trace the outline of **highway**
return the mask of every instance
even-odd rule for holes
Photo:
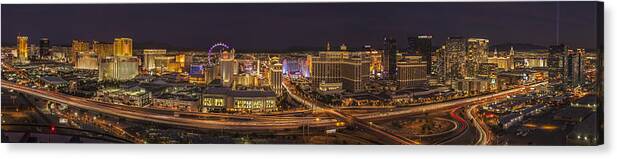
[[[492,135],[490,129],[484,124],[483,120],[476,116],[477,111],[477,107],[481,106],[479,105],[474,105],[467,109],[466,108],[466,112],[467,116],[471,117],[472,123],[479,133],[479,137],[476,143],[474,144],[479,145],[489,145],[492,139]]]
[[[289,86],[290,82],[286,80],[282,83],[285,89],[293,99],[310,107],[313,109],[317,108],[318,111],[322,111],[340,118],[344,119],[346,123],[354,124],[359,127],[363,129],[368,130],[374,134],[384,137],[394,142],[394,143],[407,145],[414,144],[421,144],[421,143],[401,136],[397,134],[392,133],[386,130],[381,127],[374,126],[370,123],[367,123],[366,120],[361,120],[354,116],[342,113],[332,108],[328,107],[324,104],[316,100],[303,98],[296,94],[300,92]]]
[[[272,120],[273,117],[266,118],[256,121],[229,121],[207,120],[176,117],[172,115],[163,115],[147,111],[142,111],[130,109],[126,109],[126,106],[91,101],[89,99],[72,96],[56,92],[36,89],[31,88],[19,85],[3,80],[1,84],[2,88],[9,89],[50,100],[84,109],[131,119],[174,125],[199,128],[214,129],[237,130],[280,130],[297,129],[308,124],[311,127],[320,127],[322,128],[335,127],[337,120],[333,119],[314,120],[313,118],[297,117],[290,117],[286,120]],[[480,101],[492,100],[496,98],[514,94],[523,93],[526,87],[523,87],[493,94],[439,103],[425,105],[384,113],[374,113],[354,115],[347,115],[343,114],[337,115],[333,109],[325,109],[321,106],[300,97],[290,91],[290,96],[301,103],[310,107],[315,111],[323,111],[340,117],[368,130],[371,130],[385,136],[391,136],[393,140],[399,140],[399,143],[406,144],[416,143],[405,139],[395,139],[397,135],[391,134],[384,130],[380,130],[362,121],[368,121],[392,119],[404,116],[418,114],[431,111],[445,109]],[[543,84],[539,83],[531,86],[532,87]],[[260,118],[264,116],[254,116],[254,118]],[[284,82],[284,87],[288,87]]]
[[[175,117],[171,115],[163,115],[146,111],[139,111],[128,109],[122,109],[117,105],[107,103],[95,102],[85,98],[76,97],[55,92],[36,89],[31,88],[14,84],[7,81],[2,81],[1,88],[9,89],[50,100],[69,105],[84,109],[131,119],[154,122],[158,123],[191,127],[211,129],[242,130],[273,130],[296,129],[309,122],[310,122],[311,127],[329,127],[335,125],[336,120],[332,119],[328,119],[318,120],[302,118],[298,119],[292,119],[284,121],[223,121],[205,120],[185,118]]]
[[[455,100],[439,103],[431,104],[408,108],[399,111],[370,113],[371,114],[360,114],[355,116],[344,114],[328,107],[316,100],[303,98],[301,95],[296,94],[300,92],[295,89],[287,79],[282,83],[285,89],[293,99],[315,110],[322,111],[337,116],[357,125],[374,133],[385,137],[400,144],[420,144],[420,143],[387,131],[380,127],[376,127],[366,123],[365,121],[383,120],[412,115],[451,108],[460,107],[478,102],[483,102],[492,101],[509,96],[514,94],[523,93],[530,87],[535,87],[546,84],[546,81],[528,86],[517,88],[492,94]],[[477,125],[476,126],[481,132],[480,139],[477,144],[488,144],[490,140],[490,137],[484,127]],[[476,120],[474,116],[470,116],[475,120]],[[460,118],[456,120],[463,120]],[[478,124],[476,121],[474,124]]]
[[[454,141],[458,140],[462,137],[468,132],[469,124],[464,118],[460,116],[457,112],[463,108],[464,107],[458,107],[448,111],[448,115],[455,120],[456,120],[456,124],[452,136],[449,136],[442,139],[434,143],[440,145],[452,143]]]
[[[354,124],[359,127],[374,133],[378,135],[383,136],[390,140],[394,141],[395,143],[407,145],[414,144],[421,144],[421,143],[401,136],[393,133],[391,133],[381,127],[374,126],[371,124],[363,120],[360,120],[353,116],[344,114],[332,109],[325,109],[325,112],[329,113],[344,119],[345,121],[349,123]]]
[[[382,112],[358,115],[358,118],[365,120],[369,119],[372,120],[382,120],[395,118],[405,116],[424,113],[427,112],[434,111],[469,105],[473,103],[480,102],[484,102],[495,101],[500,99],[505,98],[510,95],[521,94],[526,93],[529,87],[535,87],[547,84],[547,82],[542,82],[526,86],[512,89],[496,93],[485,95],[460,99],[438,103],[423,105],[397,111],[388,112],[384,113]]]

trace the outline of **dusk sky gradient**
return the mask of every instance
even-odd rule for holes
[[[491,44],[507,43],[529,43],[547,46],[561,42],[574,47],[595,48],[597,35],[596,2],[508,2],[486,3],[417,3],[297,3],[279,4],[273,3],[251,4],[95,4],[25,5],[2,4],[1,9],[1,23],[2,42],[15,43],[17,34],[21,33],[30,37],[30,43],[38,43],[38,38],[48,36],[52,44],[69,44],[71,39],[95,40],[110,42],[116,37],[132,37],[135,43],[153,42],[164,43],[179,47],[190,48],[207,48],[217,42],[225,42],[238,49],[262,49],[266,48],[283,49],[296,46],[309,47],[319,47],[330,41],[335,44],[345,43],[352,47],[359,47],[368,43],[378,48],[382,48],[384,35],[390,35],[396,38],[401,48],[406,46],[407,36],[422,33],[433,34],[433,45],[437,46],[442,44],[448,36],[482,37],[491,40]]]

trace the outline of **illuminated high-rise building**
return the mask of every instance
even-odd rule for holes
[[[144,63],[142,67],[142,69],[147,71],[151,71],[155,70],[156,67],[155,62],[155,57],[163,56],[166,54],[166,50],[164,49],[145,49],[143,50],[144,58]]]
[[[492,63],[488,62],[490,63],[484,63],[480,64],[480,67],[478,76],[479,76],[482,78],[496,79],[498,68],[498,64],[496,63]]]
[[[407,52],[410,54],[416,54],[417,52],[416,45],[417,37],[415,36],[409,36],[407,39],[408,45]]]
[[[489,40],[487,39],[473,38],[469,38],[467,41],[467,52],[465,56],[464,56],[466,64],[465,65],[466,72],[465,77],[468,78],[474,78],[478,75],[478,71],[481,63],[486,63],[488,59],[488,48]]]
[[[113,43],[107,43],[95,41],[93,41],[93,51],[97,54],[98,58],[98,59],[102,59],[107,57],[115,55],[113,53]]]
[[[155,72],[159,73],[166,72],[176,72],[174,67],[173,69],[172,66],[174,62],[175,64],[175,56],[155,56],[154,58],[155,68]]]
[[[56,46],[52,46],[51,49],[52,55],[51,59],[57,62],[67,62],[68,58],[68,57],[71,53],[72,52],[72,48],[70,47]]]
[[[51,49],[49,39],[46,37],[41,37],[39,41],[39,55],[40,57],[50,59],[51,55],[50,50]]]
[[[139,68],[139,59],[135,57],[107,57],[102,59],[99,65],[99,81],[124,81],[132,79],[138,75]]]
[[[384,40],[384,49],[382,57],[382,61],[383,69],[386,74],[386,76],[390,79],[395,79],[396,77],[396,71],[397,51],[396,40],[393,38],[389,37],[385,37]]]
[[[205,81],[206,84],[210,84],[211,82],[215,80],[216,76],[216,72],[217,72],[216,68],[210,65],[206,65],[206,66],[203,71],[204,71]]]
[[[513,48],[511,48],[510,53],[506,55],[501,55],[497,53],[497,51],[496,49],[492,56],[489,56],[487,60],[487,63],[496,64],[499,69],[507,71],[513,70],[515,66],[514,61],[514,52]]]
[[[376,75],[382,75],[379,73],[383,72],[382,57],[382,52],[375,50],[370,50],[369,53],[369,55],[371,59],[371,66],[370,71],[371,69],[371,74]]]
[[[581,48],[574,50],[569,50],[565,60],[565,65],[566,65],[564,73],[567,78],[566,79],[569,85],[574,86],[580,85],[580,84],[584,83],[585,75],[585,66],[584,59],[585,49],[579,49]]]
[[[17,37],[17,58],[19,63],[28,63],[28,51],[29,53],[28,46],[28,38],[27,36],[19,35]]]
[[[279,59],[275,57],[276,58],[272,58],[269,71],[269,81],[271,89],[278,95],[276,96],[281,96],[283,92],[282,79],[283,71],[282,67],[284,66],[279,62]]]
[[[445,83],[446,77],[445,75],[446,71],[446,61],[445,50],[445,46],[441,46],[435,50],[435,67],[434,71],[437,78],[439,82],[444,83]]]
[[[308,73],[307,77],[310,76],[311,72],[312,74],[312,68],[313,60],[312,56],[313,57],[312,55],[307,55],[306,60],[306,64],[308,68]]]
[[[114,51],[113,52],[115,56],[127,57],[131,57],[132,55],[133,48],[132,45],[132,39],[128,38],[115,38],[114,40],[113,47]]]
[[[234,80],[236,87],[241,86],[247,88],[254,88],[259,87],[259,82],[258,75],[256,74],[242,73],[234,77],[237,78]]]
[[[86,51],[88,52],[79,52],[78,54],[78,58],[77,63],[75,67],[77,69],[98,70],[98,59],[96,53],[91,51]]]
[[[176,54],[175,58],[175,62],[178,66],[178,72],[183,72],[188,71],[187,66],[186,68],[187,61],[187,57],[186,53],[181,52],[181,53]],[[190,57],[189,55],[188,57]],[[189,67],[190,69],[190,66]]]
[[[424,35],[420,35],[413,37],[409,37],[408,40],[409,48],[408,52],[412,55],[418,55],[422,56],[422,61],[426,61],[427,69],[428,74],[432,74],[432,52],[432,36],[423,34]]]
[[[413,55],[406,55],[401,58],[397,63],[397,67],[398,69],[396,81],[398,82],[399,88],[418,87],[425,87],[428,80],[427,75],[428,77],[426,61],[422,60],[423,56]]]
[[[449,37],[446,41],[444,45],[440,50],[439,56],[438,63],[441,64],[440,78],[444,83],[448,84],[456,80],[464,79],[466,69],[464,69],[466,63],[464,58],[466,54],[467,42],[465,38],[461,37]]]
[[[365,51],[354,52],[348,51],[321,51],[318,56],[312,57],[312,60],[311,85],[316,88],[322,85],[341,85],[343,89],[347,90],[349,92],[361,92],[365,90],[364,88],[369,80],[370,74],[371,60],[369,52]]]
[[[341,67],[343,58],[343,54],[339,51],[321,51],[318,56],[313,56],[312,59],[311,83],[312,83],[313,87],[317,87],[321,83],[340,83]]]
[[[206,81],[206,79],[204,73],[205,73],[204,66],[203,64],[199,64],[195,63],[197,64],[192,64],[190,67],[188,75],[189,75],[189,83],[203,85],[203,84],[207,84]]]
[[[221,74],[223,86],[230,87],[233,83],[233,77],[234,69],[233,71],[235,60],[235,50],[233,49],[231,50],[225,50],[221,55],[220,60],[221,70]]]
[[[565,59],[567,52],[567,48],[565,45],[561,44],[562,45],[554,45],[549,47],[548,68],[549,66],[549,81],[552,83],[559,83],[563,82],[565,78],[564,71],[565,64]]]
[[[356,52],[349,52],[344,54],[341,67],[341,78],[343,89],[347,90],[350,92],[360,92],[365,91],[365,88],[370,77],[370,70],[371,60],[368,52],[362,51]]]
[[[90,51],[90,43],[86,41],[78,40],[73,40],[72,43],[72,47],[71,54],[68,61],[75,66],[77,65],[78,60],[78,56],[80,52],[86,52]]]

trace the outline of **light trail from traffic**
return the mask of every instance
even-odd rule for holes
[[[35,96],[65,104],[88,110],[114,115],[121,117],[133,119],[160,123],[165,124],[200,128],[213,129],[244,130],[274,130],[297,129],[307,122],[311,122],[311,126],[316,127],[325,127],[334,126],[336,121],[333,119],[325,119],[317,121],[310,119],[303,119],[283,121],[244,121],[240,122],[230,121],[217,121],[192,119],[176,117],[168,115],[164,115],[143,111],[139,111],[123,109],[117,109],[118,106],[113,104],[94,102],[84,98],[75,97],[54,92],[29,88],[28,87],[20,86],[3,80],[2,84],[2,88],[9,89]]]
[[[481,105],[474,105],[467,109],[466,108],[466,113],[471,119],[473,124],[477,131],[478,131],[479,135],[478,139],[475,144],[478,145],[488,145],[491,141],[492,138],[489,129],[485,127],[485,125],[479,123],[481,122],[483,123],[482,120],[475,116],[473,112],[476,108],[480,106]]]
[[[298,129],[305,125],[324,128],[336,126],[337,119],[330,119],[314,120],[311,118],[297,118],[291,117],[287,120],[242,121],[222,121],[204,120],[176,117],[169,115],[163,115],[145,111],[139,111],[124,109],[119,105],[89,101],[89,99],[71,96],[51,91],[40,90],[18,85],[7,81],[2,81],[2,88],[9,89],[50,100],[88,110],[114,115],[121,117],[165,124],[208,129],[245,130],[283,130]],[[479,101],[484,101],[518,93],[522,93],[530,86],[514,89],[493,94],[439,103],[425,105],[403,109],[399,111],[353,115],[337,115],[367,129],[393,138],[403,144],[417,144],[417,142],[406,138],[396,139],[394,138],[401,138],[384,130],[379,130],[362,121],[367,121],[391,119],[403,116],[417,114],[437,110],[449,108]],[[319,105],[298,96],[287,89],[290,93],[291,97],[303,104],[313,108],[314,111],[322,111],[331,114],[335,114],[332,109],[324,109]],[[534,87],[545,83],[539,83],[531,86]],[[283,87],[288,88],[288,86],[284,83]],[[254,116],[258,119],[262,116]]]

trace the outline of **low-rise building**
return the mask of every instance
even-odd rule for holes
[[[497,87],[495,86],[495,82],[489,79],[463,79],[465,80],[460,80],[453,82],[451,86],[453,90],[458,91],[456,92],[461,92],[464,94],[471,94],[469,95],[480,94],[485,93],[493,90]]]
[[[224,87],[212,87],[207,89],[202,96],[200,108],[201,112],[231,112],[242,113],[265,112],[271,112],[276,111],[280,108],[277,105],[277,100],[275,92],[268,90],[234,90],[230,88]]]
[[[194,112],[198,112],[199,108],[198,109],[199,101],[198,99],[179,98],[175,98],[170,96],[165,96],[167,97],[161,97],[155,98],[152,107],[159,109],[173,110],[176,111]]]
[[[135,86],[130,88],[108,88],[102,89],[97,91],[95,99],[102,102],[106,102],[111,103],[137,107],[144,107],[149,106],[152,102],[152,94],[143,88]]]
[[[59,77],[53,76],[45,76],[40,78],[40,79],[45,85],[45,87],[50,88],[56,89],[60,88],[67,87],[68,83],[67,81]]]

